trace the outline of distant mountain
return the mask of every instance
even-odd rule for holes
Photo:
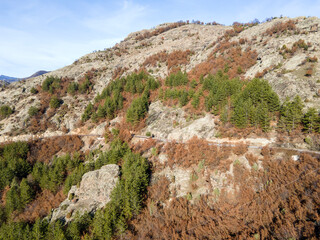
[[[2,80],[8,82],[13,82],[19,80],[18,78],[6,76],[4,75],[0,75],[0,80]]]
[[[47,71],[41,70],[39,71],[38,71],[30,76],[26,78],[22,78],[24,79],[27,79],[39,76],[50,72],[51,71]]]
[[[0,81],[4,81],[8,83],[11,83],[16,81],[28,79],[42,75],[48,73],[49,71],[40,70],[28,77],[22,78],[11,77],[3,75],[0,75]]]

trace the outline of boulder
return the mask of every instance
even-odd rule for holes
[[[114,164],[106,165],[101,168],[101,169],[89,172],[83,175],[81,182],[79,187],[73,185],[69,192],[67,199],[62,202],[59,207],[52,212],[51,222],[55,221],[60,219],[66,222],[72,220],[77,212],[80,216],[86,212],[90,213],[94,213],[98,209],[104,207],[111,199],[111,193],[118,181],[119,173],[119,166]]]

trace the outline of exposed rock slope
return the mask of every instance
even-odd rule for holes
[[[17,82],[5,87],[0,91],[0,105],[9,105],[15,108],[15,112],[8,118],[0,121],[0,134],[5,135],[15,130],[23,128],[28,118],[28,109],[32,106],[38,106],[40,102],[39,96],[30,93],[31,88],[40,85],[47,76],[67,77],[79,81],[86,72],[94,68],[96,72],[93,93],[88,95],[81,95],[74,97],[68,95],[63,97],[64,104],[69,107],[67,112],[59,110],[48,120],[56,125],[58,129],[64,127],[70,130],[74,129],[85,107],[116,75],[121,76],[144,67],[154,76],[163,78],[169,74],[168,62],[158,62],[155,66],[145,63],[147,58],[164,51],[171,53],[178,50],[185,51],[189,50],[191,55],[189,61],[180,65],[182,70],[191,71],[196,65],[205,61],[213,50],[219,48],[226,39],[230,42],[236,41],[240,43],[239,47],[245,52],[249,47],[257,53],[257,62],[241,76],[249,79],[262,73],[283,100],[287,97],[292,97],[299,93],[307,107],[320,105],[320,65],[315,59],[320,59],[320,33],[318,29],[320,19],[314,17],[310,18],[300,17],[291,20],[295,23],[295,30],[284,31],[271,34],[267,31],[278,24],[284,24],[288,22],[288,18],[277,19],[254,26],[246,28],[238,34],[227,34],[234,28],[231,26],[187,24],[154,34],[150,34],[169,25],[164,23],[151,30],[145,30],[131,34],[121,42],[113,47],[104,51],[99,51],[86,55],[70,65],[52,72],[24,81]],[[308,47],[296,47],[299,41],[303,41]],[[305,73],[311,69],[311,76]],[[48,128],[47,132],[54,130]]]

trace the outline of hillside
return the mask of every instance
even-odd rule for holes
[[[0,189],[1,193],[0,212],[0,239],[10,236],[14,239],[30,235],[43,239],[179,239],[319,239],[319,221],[320,99],[320,44],[319,19],[314,17],[278,18],[262,23],[234,23],[231,27],[217,24],[165,23],[151,29],[132,33],[112,48],[87,54],[69,66],[25,80],[0,87]]]

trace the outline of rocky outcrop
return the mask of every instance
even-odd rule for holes
[[[155,137],[160,138],[168,139],[169,140],[186,141],[194,136],[207,139],[214,138],[216,132],[215,127],[212,114],[207,114],[202,117],[194,117],[187,114],[183,109],[179,108],[172,108],[164,106],[160,101],[151,104],[149,108],[147,123],[147,126],[144,130],[145,133],[148,132],[152,133]]]
[[[67,199],[60,204],[59,208],[55,209],[52,213],[51,222],[61,219],[66,222],[72,220],[77,212],[81,215],[86,212],[90,213],[95,211],[103,207],[110,201],[111,193],[113,189],[116,185],[118,181],[119,173],[119,166],[114,164],[106,165],[101,168],[101,169],[89,172],[83,175],[81,182],[79,187],[73,185],[70,190]]]

